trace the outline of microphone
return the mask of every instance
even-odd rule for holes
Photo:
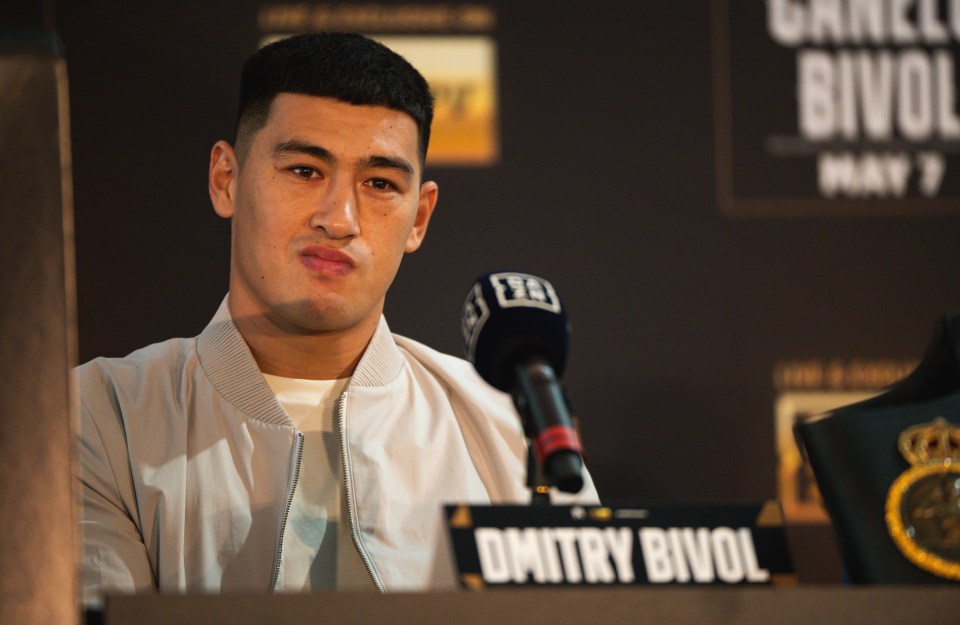
[[[569,338],[569,326],[562,304],[551,284],[542,278],[521,272],[504,271],[484,274],[477,279],[469,291],[463,309],[462,330],[467,356],[483,379],[496,388],[510,393],[521,418],[526,436],[532,440],[544,474],[551,484],[566,492],[577,493],[583,487],[581,446],[559,380],[565,368]]]

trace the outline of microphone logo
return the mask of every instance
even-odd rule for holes
[[[483,297],[482,289],[480,283],[475,283],[469,293],[464,303],[461,329],[469,360],[474,362],[475,344],[481,330],[489,315],[489,309]]]
[[[560,301],[552,285],[546,280],[529,274],[513,272],[493,273],[488,277],[495,293],[500,308],[523,307],[531,307],[540,308],[556,314],[561,312]]]

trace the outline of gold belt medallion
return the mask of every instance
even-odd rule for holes
[[[899,451],[912,466],[895,480],[888,492],[885,517],[889,533],[897,546],[907,559],[919,567],[941,577],[960,581],[960,428],[940,417],[932,422],[911,427],[901,432],[898,442]]]

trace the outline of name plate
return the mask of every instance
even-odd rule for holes
[[[532,585],[745,585],[796,584],[796,577],[788,551],[781,509],[777,501],[729,504],[697,504],[654,502],[617,506],[488,506],[446,505],[445,512],[461,583],[467,589]]]

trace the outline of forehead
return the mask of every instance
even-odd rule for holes
[[[269,144],[294,138],[314,142],[329,150],[357,151],[371,154],[386,150],[416,160],[418,141],[417,125],[413,118],[406,113],[378,105],[355,105],[330,98],[288,93],[281,93],[276,96],[271,104],[266,121],[257,138]],[[271,149],[273,145],[263,146]]]

